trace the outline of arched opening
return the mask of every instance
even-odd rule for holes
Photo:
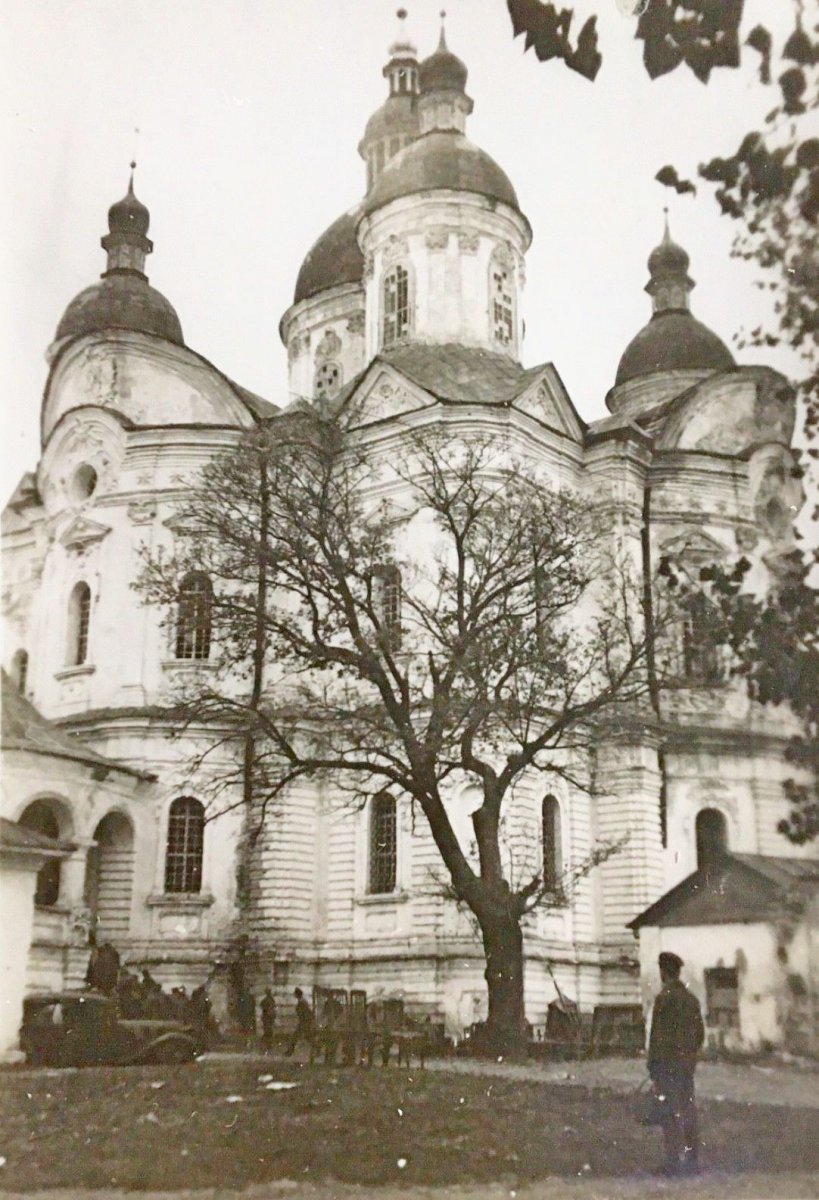
[[[391,651],[397,651],[401,648],[402,628],[402,577],[400,568],[396,565],[391,564],[379,569],[376,580],[377,586],[376,598],[381,634],[385,647]]]
[[[68,665],[76,666],[83,665],[88,660],[90,624],[91,598],[90,588],[86,582],[82,581],[77,583],[73,589],[69,600],[67,652]]]
[[[176,629],[175,650],[175,658],[185,660],[205,660],[209,657],[211,641],[212,617],[212,588],[209,578],[204,573],[191,573],[182,580],[180,587]]]
[[[408,270],[398,264],[385,275],[382,287],[383,318],[382,325],[382,347],[386,349],[404,340],[408,336],[410,321],[409,282]],[[379,170],[383,163],[379,163]]]
[[[542,800],[541,817],[543,861],[543,886],[546,891],[556,894],[560,892],[563,868],[561,815],[559,801],[551,794]]]
[[[340,365],[335,360],[323,363],[317,367],[314,384],[314,395],[316,399],[331,399],[338,393],[342,384],[342,374]]]
[[[89,849],[86,864],[85,901],[91,912],[98,945],[107,940],[113,943],[128,934],[133,885],[134,837],[130,821],[120,813],[110,813],[100,821],[94,832],[95,846]]]
[[[81,501],[90,498],[96,490],[98,479],[97,471],[94,467],[87,463],[79,466],[74,474],[71,485],[71,490],[75,499]]]
[[[47,800],[36,800],[26,807],[18,821],[21,826],[56,841],[60,840],[63,832],[58,811],[55,805]],[[59,900],[61,876],[61,860],[57,858],[49,858],[38,871],[35,892],[35,904],[39,907],[50,907],[56,905]]]
[[[514,343],[514,299],[513,267],[495,256],[492,260],[490,272],[492,331],[494,341],[505,347],[512,347]]]
[[[385,792],[374,797],[371,805],[370,830],[369,892],[373,894],[387,894],[395,891],[397,871],[397,819],[395,798]]]
[[[711,864],[728,850],[728,832],[726,818],[722,812],[714,808],[704,808],[697,814],[696,823],[696,843],[697,865],[699,869],[707,868]]]
[[[21,695],[25,695],[28,669],[28,652],[24,649],[20,649],[14,654],[11,665],[11,676],[15,687]]]
[[[201,892],[204,839],[205,814],[203,805],[195,798],[187,796],[175,799],[170,806],[168,827],[165,870],[165,893],[197,893]]]

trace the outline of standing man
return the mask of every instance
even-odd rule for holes
[[[665,1156],[662,1171],[669,1175],[696,1173],[698,1169],[698,1142],[697,1119],[694,1092],[694,1074],[698,1052],[704,1042],[704,1028],[699,1004],[679,978],[683,962],[675,953],[662,952],[658,961],[663,986],[655,1001],[648,1050],[648,1070],[664,1114],[662,1121]]]
[[[306,1040],[312,1054],[315,1036],[315,1020],[312,1010],[304,998],[302,990],[297,987],[294,991],[296,1002],[295,1010],[296,1020],[296,1025],[286,1052],[287,1057],[292,1056],[299,1041]]]
[[[266,1052],[272,1050],[274,1030],[276,1019],[276,1001],[270,988],[266,988],[260,1003],[260,1008],[262,1027],[262,1045]]]

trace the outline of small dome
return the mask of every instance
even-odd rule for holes
[[[679,370],[725,370],[735,367],[735,359],[720,338],[686,311],[664,310],[654,314],[649,322],[632,340],[621,357],[616,376],[616,386],[641,376],[661,372]]]
[[[515,209],[519,208],[516,193],[507,176],[488,154],[477,147],[461,133],[435,130],[423,136],[400,152],[386,167],[364,201],[363,211],[368,214],[398,198],[430,190],[449,190],[473,192],[504,203]]]
[[[393,133],[408,133],[413,137],[417,136],[418,129],[417,104],[417,97],[410,93],[391,95],[371,116],[366,125],[362,145]]]
[[[75,337],[88,333],[110,329],[124,329],[152,334],[180,345],[185,344],[178,316],[168,300],[138,275],[114,273],[79,293],[67,307],[57,329],[56,338]]]
[[[295,286],[294,303],[305,300],[329,288],[348,283],[358,283],[362,280],[364,267],[363,257],[356,238],[356,226],[361,213],[360,208],[355,207],[337,219],[317,240],[303,261]]]
[[[671,274],[686,274],[690,264],[689,254],[680,246],[667,237],[650,253],[647,264],[650,275],[654,277]]]
[[[149,209],[136,198],[133,189],[133,176],[132,174],[126,196],[109,208],[108,217],[109,231],[113,233],[118,232],[135,232],[143,236],[147,234],[150,222]]]
[[[437,90],[448,90],[465,91],[468,75],[467,66],[454,54],[447,49],[443,33],[438,48],[433,54],[419,64],[419,88],[422,94]]]

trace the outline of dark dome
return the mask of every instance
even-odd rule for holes
[[[148,230],[150,221],[149,209],[134,196],[132,179],[125,197],[111,206],[108,213],[109,232],[135,232],[145,236]]]
[[[153,334],[180,345],[185,344],[178,316],[166,298],[137,274],[112,274],[80,292],[67,307],[57,329],[56,339],[116,328]]]
[[[362,141],[367,142],[394,132],[411,132],[412,136],[417,135],[418,119],[416,110],[417,98],[414,94],[393,94],[372,114],[367,123]]]
[[[655,314],[644,328],[635,336],[621,357],[616,376],[616,385],[622,384],[640,376],[666,371],[683,370],[725,370],[735,366],[735,362],[729,350],[718,336],[697,320],[686,310],[665,310]]]
[[[688,270],[690,263],[689,255],[681,246],[667,238],[662,241],[650,254],[647,265],[650,275],[654,277],[674,273],[685,274]]]
[[[305,300],[329,288],[348,283],[357,283],[362,280],[364,267],[363,258],[356,237],[356,225],[362,211],[357,207],[340,216],[317,240],[303,261],[295,286],[294,303]]]
[[[422,94],[437,90],[455,90],[463,92],[467,84],[468,71],[464,63],[445,47],[442,38],[442,45],[430,56],[419,64],[419,88]]]
[[[507,176],[491,157],[472,143],[462,134],[452,131],[432,131],[403,149],[386,167],[365,199],[362,211],[368,214],[398,198],[429,190],[457,190],[477,193],[519,209],[517,196]]]

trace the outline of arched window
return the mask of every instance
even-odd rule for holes
[[[48,801],[38,800],[28,806],[21,815],[18,823],[25,828],[57,841],[60,837],[60,828],[57,816]],[[61,863],[59,858],[51,858],[46,860],[38,872],[36,881],[35,904],[42,907],[48,907],[58,904],[60,885]]]
[[[175,645],[175,658],[185,660],[205,660],[209,657],[211,641],[212,609],[212,589],[209,578],[201,573],[192,573],[185,577],[180,586]]]
[[[696,823],[696,843],[697,865],[700,869],[706,868],[728,850],[728,835],[726,818],[722,812],[713,808],[704,808],[697,814]]]
[[[342,373],[339,364],[335,362],[325,362],[318,367],[315,374],[314,393],[316,398],[331,398],[336,395],[342,385]]]
[[[69,599],[68,629],[68,664],[74,666],[83,665],[88,659],[90,624],[91,600],[90,586],[83,581],[76,584]]]
[[[203,805],[193,797],[186,796],[175,799],[170,806],[168,827],[165,872],[165,893],[197,893],[201,891],[205,817]]]
[[[382,290],[383,304],[382,347],[387,348],[404,340],[409,332],[409,281],[408,270],[397,264],[384,277]]]
[[[23,649],[19,649],[14,655],[11,666],[11,673],[14,684],[17,690],[21,695],[25,694],[27,680],[28,664],[28,655],[27,651]]]
[[[554,796],[550,795],[543,798],[541,810],[542,843],[543,855],[543,885],[545,890],[556,894],[560,892],[563,869],[561,815],[559,803]]]
[[[400,568],[394,565],[387,565],[380,570],[376,581],[377,587],[376,599],[381,629],[387,648],[393,651],[400,649],[402,633],[402,584]]]
[[[370,830],[369,892],[375,894],[391,893],[395,890],[397,861],[397,823],[395,798],[385,792],[374,797],[371,807]]]
[[[715,639],[716,609],[702,594],[696,594],[687,603],[682,629],[682,654],[684,678],[688,681],[706,684],[718,684],[722,678],[722,665],[718,646]]]
[[[512,346],[514,341],[514,324],[513,267],[494,258],[491,265],[491,296],[492,330],[494,340],[504,346]]]

